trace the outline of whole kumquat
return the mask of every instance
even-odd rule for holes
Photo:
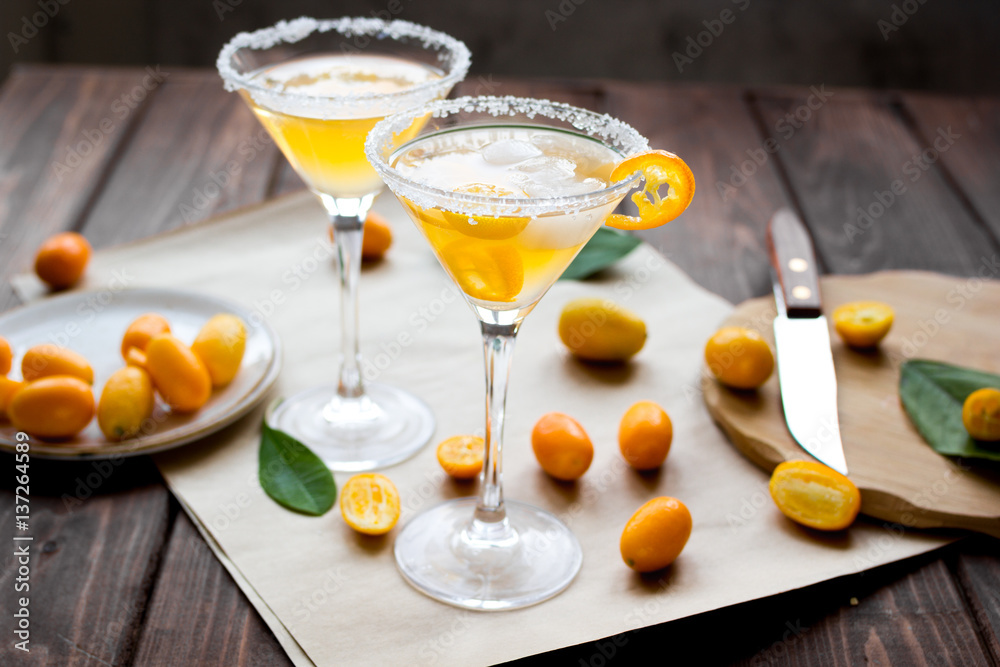
[[[54,289],[62,289],[70,287],[77,283],[83,275],[90,258],[92,249],[85,237],[75,232],[66,232],[52,235],[39,248],[35,258],[34,269],[39,278]]]
[[[664,496],[655,498],[642,505],[633,515],[626,524],[620,540],[620,549],[623,560],[631,568],[639,572],[652,572],[666,567],[676,560],[686,545],[692,530],[692,517],[686,505],[678,499]]]
[[[222,313],[213,316],[202,328],[191,347],[192,351],[201,359],[208,371],[214,387],[220,387],[229,384],[237,374],[245,352],[247,336],[246,326],[241,318],[232,314]]]
[[[13,355],[12,347],[6,338],[0,337],[0,376],[5,376],[12,369]]]
[[[618,435],[619,446],[622,456],[630,466],[638,470],[647,470],[654,469],[662,465],[670,450],[673,434],[672,422],[666,412],[657,404],[651,401],[641,401],[636,403],[627,410],[620,423]]]
[[[154,390],[151,378],[145,369],[134,366],[127,366],[115,372],[104,385],[97,407],[97,418],[100,429],[108,440],[121,440],[138,434],[144,421],[152,415],[155,404]]]
[[[25,383],[11,379],[5,376],[0,375],[0,418],[5,418],[7,415],[7,410],[10,402],[15,394],[23,387]]]
[[[127,361],[129,350],[134,349],[144,352],[150,341],[155,336],[172,332],[169,323],[165,317],[156,313],[147,313],[140,316],[131,322],[124,333],[121,344],[121,354]]]
[[[381,260],[391,246],[393,238],[391,228],[385,218],[374,212],[369,212],[364,223],[362,238],[362,260],[372,262]],[[331,241],[335,239],[335,232],[331,226],[330,232]]]
[[[14,393],[7,408],[8,417],[17,429],[41,438],[61,439],[71,437],[84,429],[94,416],[95,404],[90,385],[76,377],[67,375],[43,377],[27,383]]]
[[[767,342],[756,332],[748,328],[728,326],[717,330],[706,344],[704,355],[710,372],[723,384],[736,389],[755,389],[766,381],[774,369],[774,356]]]
[[[579,478],[587,471],[593,459],[594,449],[592,442],[583,427],[574,419],[562,413],[552,412],[543,416],[536,422],[531,435],[532,449],[543,470],[554,478],[565,481],[571,481]]]
[[[597,298],[578,298],[567,303],[562,309],[558,324],[558,332],[561,340],[576,357],[589,361],[604,362],[625,362],[642,349],[647,338],[646,324],[637,314],[609,300]]]
[[[203,362],[191,350],[188,346],[171,334],[161,334],[152,339],[146,349],[146,368],[157,391],[166,403],[176,412],[183,413],[196,411],[208,401],[212,388],[211,378]]]
[[[59,375],[67,375],[74,376],[89,384],[93,383],[94,373],[89,361],[79,353],[50,343],[45,343],[31,348],[23,355],[21,366],[23,380],[28,382],[44,377]]]
[[[971,393],[963,402],[962,417],[963,424],[972,438],[984,441],[1000,441],[1000,390],[993,388],[983,388]]]

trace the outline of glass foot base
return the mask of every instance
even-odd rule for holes
[[[366,396],[354,399],[340,399],[335,385],[317,387],[292,396],[271,408],[265,417],[270,427],[284,432],[304,443],[334,471],[359,472],[387,466],[409,458],[429,442],[435,427],[434,418],[428,406],[416,396],[393,387],[379,384],[365,385]]]
[[[582,550],[574,534],[554,515],[533,506],[515,502],[505,502],[507,520],[511,529],[503,538],[488,542],[474,538],[469,531],[477,503],[477,498],[462,498],[441,504],[412,518],[396,537],[394,551],[399,570],[409,583],[432,598],[462,608],[487,611],[516,609],[541,602],[563,591],[575,577],[582,564]]]

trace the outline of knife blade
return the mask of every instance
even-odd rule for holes
[[[837,402],[837,385],[827,321],[823,314],[818,278],[818,267],[808,229],[790,209],[779,209],[770,220],[767,231],[767,239],[772,267],[772,279],[777,310],[774,328],[779,384],[786,424],[795,441],[807,452],[824,464],[846,475],[848,471],[840,433]]]

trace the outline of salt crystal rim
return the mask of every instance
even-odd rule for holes
[[[564,122],[586,135],[600,140],[626,157],[649,150],[648,141],[633,127],[611,116],[550,100],[507,96],[468,96],[449,100],[440,100],[390,116],[377,123],[367,136],[365,147],[366,157],[394,193],[422,208],[434,207],[465,214],[501,216],[532,217],[553,213],[576,212],[620,199],[639,183],[640,174],[636,173],[603,189],[583,194],[545,198],[497,197],[449,191],[407,177],[388,163],[387,159],[401,147],[391,146],[392,136],[407,130],[417,118],[428,114],[436,118],[443,118],[456,113],[486,113],[495,117],[523,115],[530,125],[538,116]],[[538,122],[539,127],[564,129]],[[455,129],[447,126],[442,131]]]
[[[242,32],[233,37],[221,50],[215,64],[227,91],[247,90],[257,104],[279,111],[292,105],[299,111],[306,109],[318,112],[318,116],[324,118],[334,117],[345,109],[370,107],[389,101],[394,102],[395,108],[409,108],[443,96],[467,74],[471,61],[471,53],[463,42],[446,34],[418,24],[402,20],[387,21],[372,17],[347,17],[323,20],[305,17],[287,21],[283,20],[272,26],[251,32]],[[335,31],[347,38],[358,35],[387,37],[397,40],[408,38],[420,41],[424,48],[438,52],[441,66],[446,69],[442,77],[396,92],[317,96],[261,86],[252,81],[254,73],[240,74],[232,64],[233,57],[242,49],[266,50],[282,43],[294,44],[317,32],[324,33]]]

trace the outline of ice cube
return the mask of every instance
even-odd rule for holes
[[[523,173],[529,173],[546,180],[562,180],[566,178],[574,178],[576,165],[573,161],[565,158],[545,155],[526,160],[516,165],[516,169]]]
[[[494,142],[484,147],[481,153],[484,160],[490,164],[501,165],[512,165],[542,155],[542,151],[528,142],[511,139],[503,139]]]

